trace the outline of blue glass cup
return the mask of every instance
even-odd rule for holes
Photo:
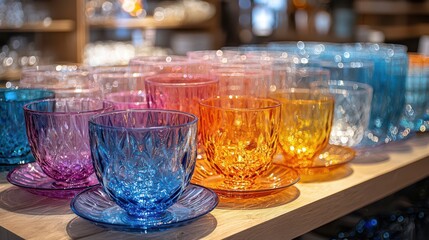
[[[377,141],[384,143],[406,139],[410,136],[410,129],[402,125],[400,121],[405,107],[405,100],[406,82],[408,67],[408,58],[406,46],[395,44],[383,44],[369,43],[364,46],[367,53],[367,57],[371,58],[374,63],[374,76],[372,81],[367,83],[372,86],[374,91],[371,114],[370,124],[369,128],[370,134],[367,139],[373,141]]]
[[[411,129],[401,121],[406,104],[405,96],[406,90],[406,81],[408,66],[407,46],[398,44],[376,43],[340,43],[308,42],[299,41],[297,42],[273,42],[266,45],[268,49],[280,50],[297,56],[295,62],[297,68],[303,66],[330,68],[330,79],[340,79],[348,81],[354,81],[369,84],[373,89],[373,95],[369,126],[364,138],[359,145],[359,147],[370,147],[395,141],[406,139],[410,136]],[[373,71],[370,69],[373,65]]]
[[[170,110],[146,109],[116,111],[100,114],[91,118],[89,122],[90,146],[94,165],[98,179],[104,190],[115,203],[127,212],[123,220],[143,226],[155,226],[169,221],[174,218],[173,213],[167,211],[179,198],[189,184],[194,170],[197,156],[197,126],[198,118],[194,115],[188,113]]]
[[[26,131],[23,106],[33,101],[54,97],[54,92],[52,91],[40,89],[0,89],[0,164],[20,164],[34,161],[29,144]]]
[[[425,132],[429,131],[429,57],[427,56],[416,53],[409,53],[409,70],[407,75],[405,96],[406,106],[401,120],[401,124],[411,129],[411,131],[418,132]]]

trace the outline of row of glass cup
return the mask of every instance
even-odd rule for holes
[[[44,171],[35,177],[40,178],[42,173],[54,180],[50,189],[63,190],[90,187],[91,176],[95,172],[106,193],[122,208],[128,213],[131,219],[143,219],[140,224],[147,227],[156,226],[160,223],[166,223],[172,219],[165,219],[165,211],[177,201],[189,185],[196,161],[197,145],[197,116],[179,111],[154,110],[114,112],[112,104],[101,99],[89,98],[55,98],[54,91],[43,89],[3,89],[0,91],[2,126],[2,134],[1,159],[11,163],[15,160],[31,160],[26,155],[31,150],[37,164]],[[15,184],[19,176],[11,176],[13,169],[7,178]],[[42,186],[30,183],[26,186],[36,189]],[[31,174],[31,170],[22,173]]]
[[[20,159],[28,153],[29,148],[25,143],[25,131],[20,131],[25,127],[33,156],[45,175],[56,181],[55,185],[62,188],[84,186],[93,172],[94,164],[98,179],[114,199],[119,198],[125,200],[117,194],[125,192],[145,195],[140,190],[141,184],[148,183],[152,186],[157,180],[161,186],[170,183],[177,187],[167,175],[181,181],[181,186],[186,186],[190,181],[198,153],[206,158],[225,179],[223,183],[231,190],[239,189],[244,190],[269,168],[279,145],[286,158],[285,164],[290,167],[299,168],[313,167],[313,157],[327,146],[331,129],[334,109],[334,98],[319,89],[306,89],[277,92],[272,95],[273,99],[248,96],[216,96],[198,100],[199,110],[199,121],[195,115],[181,111],[171,111],[156,109],[113,111],[115,104],[106,100],[90,98],[54,98],[54,92],[50,90],[34,89],[3,89],[1,97],[5,122],[4,126],[9,126],[4,138],[9,145],[2,145],[2,157],[7,160]],[[197,152],[197,121],[199,125],[198,140],[204,151]],[[142,210],[132,204],[121,203],[131,207],[130,211]],[[156,183],[156,190],[148,187],[143,189],[158,192],[160,188]],[[208,86],[198,82],[200,91]],[[25,122],[18,118],[24,110]],[[211,78],[209,84],[218,83]],[[193,128],[189,127],[187,121],[191,121]],[[136,178],[140,180],[135,184]],[[180,130],[186,126],[186,130]]]
[[[340,127],[342,132],[336,131],[337,136],[331,136],[331,143],[354,146],[361,142],[363,132],[368,124],[367,114],[372,95],[372,88],[365,84],[341,80],[328,82],[329,72],[321,68],[296,67],[290,58],[281,58],[273,60],[277,53],[272,53],[271,59],[265,52],[265,59],[255,59],[259,55],[248,56],[244,60],[245,55],[240,52],[228,51],[227,56],[215,56],[224,52],[212,51],[189,52],[189,58],[181,56],[155,57],[143,57],[132,59],[129,66],[113,67],[98,67],[84,70],[81,66],[46,66],[29,69],[23,71],[20,87],[32,87],[53,89],[60,97],[75,96],[97,96],[116,102],[118,108],[123,109],[139,107],[164,108],[187,111],[198,115],[197,100],[216,95],[245,95],[261,97],[266,97],[271,93],[293,87],[310,88],[310,82],[317,81],[324,82],[312,84],[320,88],[322,84],[331,89],[331,94],[336,91],[338,110],[341,104],[348,104],[348,106],[343,106],[340,114],[344,114],[345,110],[349,110],[348,117],[343,120],[359,121],[360,127],[355,127],[356,123],[352,123],[342,126],[335,124],[336,128]],[[211,54],[218,58],[218,64],[202,64],[198,57],[207,63]],[[355,139],[344,138],[344,134],[353,135],[356,130],[362,133]],[[192,103],[183,100],[189,94],[197,96]],[[177,75],[177,71],[187,71],[187,77]],[[213,78],[218,78],[218,87],[214,80],[203,80],[209,76]],[[362,103],[362,106],[351,106],[350,101]],[[170,95],[169,99],[164,99],[166,94],[158,94],[160,90]],[[166,74],[162,77],[153,76],[156,72]],[[260,60],[265,61],[264,64],[260,64]],[[147,96],[150,101],[145,101]],[[353,95],[349,92],[357,92]],[[205,84],[206,88],[200,87]],[[190,86],[191,81],[194,86]]]
[[[368,84],[342,80],[329,80],[330,72],[323,68],[306,65],[307,61],[298,55],[282,51],[268,51],[265,47],[257,51],[246,51],[238,50],[189,52],[187,56],[141,57],[133,59],[127,67],[95,68],[72,65],[41,66],[24,69],[18,90],[4,90],[1,103],[5,110],[1,111],[3,126],[14,126],[2,132],[11,143],[18,139],[14,134],[26,127],[33,155],[45,174],[56,180],[56,184],[61,186],[82,185],[89,174],[95,171],[104,191],[132,216],[137,217],[158,215],[174,202],[191,180],[196,159],[206,159],[224,180],[221,184],[228,190],[244,190],[268,170],[278,147],[286,160],[282,163],[291,168],[312,168],[315,157],[328,146],[328,141],[340,141],[334,143],[356,147],[364,139],[371,111],[372,87]],[[29,93],[20,95],[18,91],[32,91],[25,88],[37,88],[55,95],[42,96],[54,99],[36,101],[41,95],[31,98]],[[149,201],[159,201],[167,203],[153,208],[147,207]],[[25,111],[25,121],[13,115],[20,111]],[[137,196],[152,196],[160,199],[141,199]],[[16,157],[21,154],[25,155],[24,150],[13,151]],[[165,194],[173,192],[179,188],[178,195]],[[18,122],[22,126],[14,125],[6,121]],[[116,113],[113,109],[129,109]],[[123,192],[133,193],[122,197]],[[25,129],[20,139],[25,139]],[[138,110],[128,110],[133,108],[145,108]]]
[[[338,44],[334,43],[306,42],[272,42],[265,46],[245,46],[238,48],[244,52],[276,51],[285,54],[295,62],[297,67],[301,69],[322,68],[328,70],[330,79],[353,81],[369,84],[373,89],[373,97],[371,107],[371,114],[369,127],[361,146],[371,146],[390,142],[405,139],[410,136],[410,127],[401,125],[401,119],[405,106],[405,94],[408,65],[408,56],[406,46],[395,44],[363,43],[346,43]],[[297,85],[300,86],[307,84],[307,82],[298,82]],[[226,48],[229,50],[237,50],[237,48]]]

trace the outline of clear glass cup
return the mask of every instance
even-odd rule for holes
[[[51,65],[47,65],[30,67],[24,67],[21,73],[21,78],[18,84],[18,88],[40,88],[53,90],[58,98],[65,97],[101,97],[101,87],[89,77],[90,67],[76,64],[61,65],[59,64],[55,64]]]
[[[185,56],[175,55],[170,55],[166,56],[141,56],[133,58],[129,62],[130,69],[134,72],[138,72],[144,74],[167,73],[199,73],[203,74],[207,72],[208,68],[207,64],[200,61],[189,59]]]
[[[138,72],[132,70],[130,66],[99,66],[91,68],[90,72],[90,76],[93,81],[100,86],[102,93],[103,98],[110,93],[126,91],[133,91],[144,90],[144,77],[151,75]]]
[[[353,147],[357,146],[361,142],[368,127],[371,109],[371,104],[373,91],[370,85],[352,81],[334,80],[330,80],[328,81],[321,81],[313,82],[309,85],[312,89],[319,90],[324,93],[333,95],[335,98],[334,115],[332,128],[329,140],[330,144],[340,145],[344,146]]]

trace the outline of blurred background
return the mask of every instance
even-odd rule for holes
[[[418,52],[429,56],[429,0],[66,0],[0,0],[0,87],[9,87],[20,79],[22,67],[56,63],[79,63],[94,66],[127,65],[129,60],[137,56],[151,56],[171,54],[182,55],[189,51],[215,49],[230,46],[262,44],[287,41],[348,42],[373,42],[402,44],[408,46],[408,52]],[[304,240],[311,239],[427,239],[429,226],[429,179],[422,182],[326,225],[300,238]],[[411,237],[402,233],[416,234],[422,237]]]
[[[83,63],[95,66],[101,65],[126,64],[131,57],[143,55],[183,54],[190,50],[217,49],[226,46],[235,46],[247,44],[261,44],[277,41],[299,41],[352,42],[383,42],[405,44],[410,52],[426,52],[426,37],[429,33],[429,1],[421,0],[174,0],[74,0],[70,1],[52,0],[0,0],[0,81],[3,86],[9,81],[18,80],[21,67],[31,65],[65,62],[74,63]]]

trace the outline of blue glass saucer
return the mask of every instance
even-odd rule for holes
[[[121,208],[105,193],[100,185],[92,187],[80,193],[71,201],[70,205],[73,212],[80,217],[90,221],[99,226],[122,231],[155,231],[162,230],[183,225],[197,219],[213,210],[217,205],[219,201],[218,197],[213,191],[198,185],[190,184],[185,190],[183,194],[176,203],[166,211],[173,216],[166,222],[158,223],[154,225],[148,225],[146,221],[131,220],[125,210]]]

